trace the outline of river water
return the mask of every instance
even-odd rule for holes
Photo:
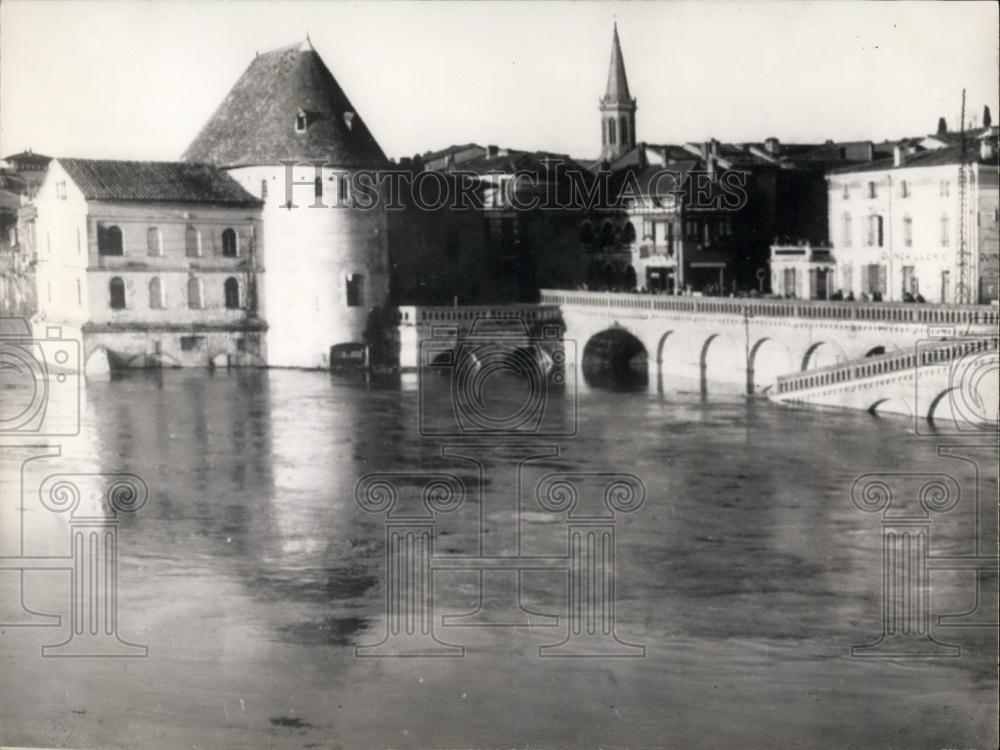
[[[962,646],[961,657],[946,660],[852,659],[850,648],[879,637],[882,582],[880,515],[863,513],[851,503],[851,484],[870,471],[950,473],[969,491],[956,509],[934,521],[932,552],[963,554],[975,546],[974,474],[968,463],[937,456],[938,438],[914,435],[906,421],[857,413],[790,409],[725,391],[704,393],[678,382],[635,388],[588,388],[549,392],[542,427],[510,446],[447,435],[449,388],[442,377],[419,390],[416,377],[365,378],[296,371],[136,372],[85,386],[81,436],[62,442],[61,455],[25,464],[24,553],[69,554],[65,527],[34,501],[34,487],[51,472],[134,472],[151,488],[148,504],[120,520],[119,627],[121,639],[150,648],[146,659],[41,659],[39,647],[66,639],[61,628],[0,628],[0,744],[19,746],[157,748],[577,748],[996,748],[996,633],[988,628],[937,628],[935,638]],[[439,518],[434,545],[438,556],[564,554],[568,518],[534,505],[533,486],[552,472],[624,472],[642,479],[646,502],[634,512],[615,514],[617,636],[646,650],[635,658],[539,658],[539,647],[565,639],[567,579],[563,569],[522,573],[522,612],[500,612],[518,627],[440,627],[440,616],[475,611],[480,591],[476,572],[439,570],[434,577],[435,632],[441,641],[466,647],[463,658],[355,658],[354,646],[378,643],[386,632],[385,514],[367,513],[354,501],[357,480],[372,472],[455,474],[468,489],[464,504]],[[24,574],[24,605],[35,611],[67,616],[66,575],[49,571]],[[932,573],[934,613],[968,610],[976,597],[972,573]],[[16,520],[20,461],[37,447],[3,450],[3,554],[17,554],[10,531]],[[525,384],[497,377],[484,396],[488,405],[517,404]],[[4,609],[16,608],[17,574],[0,571]],[[501,586],[486,591],[483,604],[501,609],[511,593]],[[982,486],[986,497],[997,496],[988,464]]]

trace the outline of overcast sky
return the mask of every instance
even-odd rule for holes
[[[28,147],[53,156],[176,160],[258,51],[284,46],[308,35],[384,149],[393,158],[467,141],[596,156],[601,145],[597,103],[606,82],[613,20],[618,21],[632,95],[638,98],[638,138],[650,142],[762,140],[771,134],[785,141],[884,139],[932,132],[940,115],[957,127],[962,87],[968,89],[969,114],[978,117],[987,103],[998,121],[998,9],[996,3],[684,3],[680,2],[574,3],[68,2],[5,0],[0,7],[0,154]]]

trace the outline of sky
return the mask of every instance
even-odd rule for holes
[[[957,128],[963,88],[967,89],[968,113],[979,118],[986,103],[998,122],[999,12],[997,3],[605,2],[235,2],[231,1],[73,2],[5,0],[0,5],[0,155],[30,147],[41,154],[90,158],[177,159],[257,53],[302,40],[307,34],[389,157],[401,157],[467,141],[593,157],[601,150],[597,105],[606,83],[613,23],[617,20],[632,95],[638,99],[637,134],[640,141],[667,143],[709,140],[760,141],[772,135],[785,142],[891,139],[934,132],[939,115]]]

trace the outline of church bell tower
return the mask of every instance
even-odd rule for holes
[[[606,92],[599,105],[602,125],[602,160],[612,160],[616,159],[634,147],[636,142],[635,128],[637,103],[630,95],[616,23],[613,32],[612,48]]]

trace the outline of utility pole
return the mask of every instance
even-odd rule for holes
[[[967,245],[966,220],[968,155],[967,154],[965,113],[966,97],[966,91],[964,88],[962,92],[960,126],[960,155],[958,183],[959,192],[958,247],[957,263],[958,267],[958,280],[956,292],[956,302],[960,304],[970,304],[971,300],[969,255]]]

